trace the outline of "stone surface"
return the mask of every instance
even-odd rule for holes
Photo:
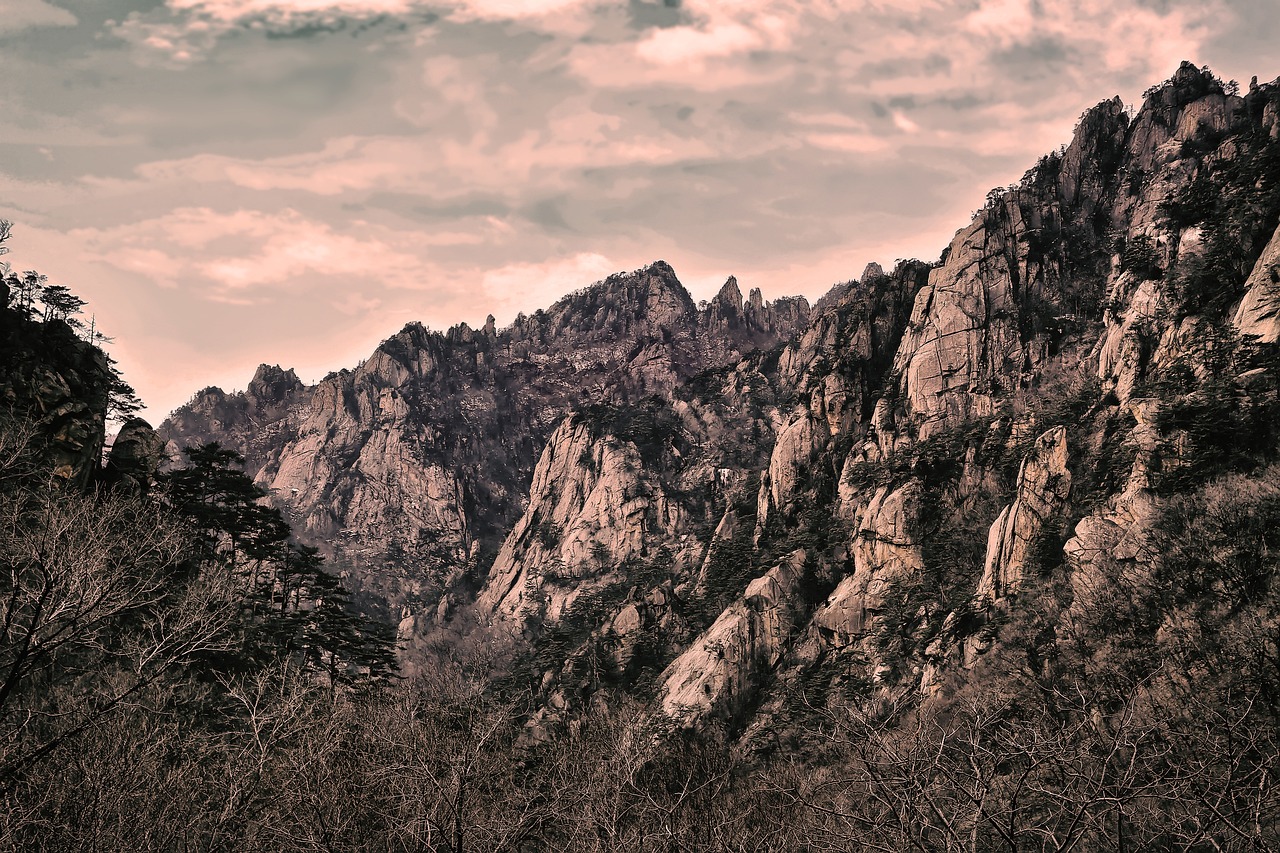
[[[109,390],[112,379],[105,352],[80,339],[70,326],[58,319],[45,322],[32,321],[6,306],[0,306],[0,407],[20,419],[28,421],[34,432],[32,438],[56,479],[83,488],[98,476],[105,439],[105,424]]]
[[[1071,475],[1068,469],[1067,429],[1060,425],[1042,434],[1021,464],[1013,503],[1005,507],[989,532],[983,573],[976,591],[976,598],[983,603],[998,603],[1007,597],[1017,594],[1022,583],[1028,558],[1032,556],[1038,539],[1053,516],[1062,508],[1070,493]]]
[[[808,410],[804,410],[782,430],[776,441],[767,472],[761,480],[757,514],[758,527],[763,527],[773,513],[785,509],[796,492],[797,487],[819,453],[825,446],[830,433],[826,422],[813,416]]]
[[[129,484],[129,488],[145,489],[158,469],[164,457],[164,443],[147,421],[140,418],[132,418],[122,424],[111,447],[106,468],[107,477]]]
[[[922,550],[917,536],[922,492],[920,483],[914,480],[898,488],[880,487],[859,518],[852,546],[853,572],[842,580],[813,617],[812,622],[816,637],[824,647],[839,649],[860,643],[873,628],[874,620],[885,605],[885,596],[895,585],[916,578],[924,565]]]
[[[1280,340],[1280,229],[1279,227],[1266,246],[1247,279],[1245,295],[1234,316],[1234,324],[1243,336],[1254,336],[1262,343],[1274,343]]]
[[[303,536],[346,565],[370,592],[384,598],[394,612],[420,609],[434,615],[439,593],[473,569],[477,554],[496,552],[525,512],[535,465],[558,424],[575,407],[598,402],[628,403],[654,395],[669,398],[676,386],[706,369],[735,363],[742,353],[780,344],[807,327],[809,308],[802,298],[765,303],[758,295],[744,307],[736,281],[727,284],[714,304],[699,310],[667,264],[659,261],[635,272],[613,276],[499,330],[488,320],[480,333],[463,324],[440,334],[410,323],[354,369],[335,372],[313,387],[300,387],[293,372],[263,365],[244,393],[204,389],[159,428],[173,457],[181,445],[215,440],[245,455],[247,471],[267,490]]]
[[[721,614],[710,628],[664,670],[661,677],[660,706],[664,714],[687,725],[715,715],[732,718],[740,713],[762,681],[779,662],[803,611],[797,607],[797,588],[803,576],[805,553],[798,550],[749,584],[741,597]]]
[[[607,579],[623,579],[615,573],[625,561],[647,556],[651,545],[680,524],[680,510],[667,499],[657,481],[648,474],[635,446],[610,435],[594,435],[589,425],[570,417],[552,435],[535,471],[528,508],[504,542],[477,601],[477,610],[484,616],[517,624],[532,618],[556,622],[582,591]]]
[[[1089,592],[1118,561],[1139,574],[1150,562],[1151,482],[1185,439],[1159,433],[1165,376],[1209,377],[1221,321],[1180,302],[1177,267],[1214,248],[1210,228],[1171,226],[1166,205],[1213,162],[1250,162],[1262,133],[1234,134],[1248,122],[1267,132],[1276,125],[1274,86],[1231,97],[1205,72],[1186,64],[1133,115],[1115,98],[1086,111],[1067,147],[1044,158],[1016,185],[995,190],[934,264],[903,261],[890,273],[874,263],[815,302],[765,299],[732,277],[699,308],[663,263],[601,281],[503,329],[460,326],[441,334],[410,324],[360,365],[306,389],[280,368],[262,368],[243,395],[207,389],[172,420],[169,437],[226,436],[312,539],[382,564],[406,634],[466,632],[470,617],[534,644],[578,603],[608,589],[566,659],[592,654],[624,682],[641,646],[658,641],[667,661],[658,704],[682,724],[782,706],[782,690],[811,683],[840,684],[868,704],[943,696],[999,635],[1000,613],[1022,606],[1032,560],[1064,514],[1088,511],[1065,549],[1076,610],[1101,606]],[[1279,235],[1254,268],[1234,322],[1242,334],[1280,340]],[[1117,493],[1072,500],[1067,431],[1074,446],[1136,459]],[[543,674],[537,725],[547,732],[599,697],[567,667]],[[987,533],[985,559],[930,566],[943,522]],[[1008,496],[1004,454],[1039,434]],[[656,399],[664,428],[627,419]],[[1148,240],[1152,257],[1125,270],[1125,252]],[[732,567],[712,559],[716,544],[732,546]],[[743,589],[710,589],[727,571]],[[1063,428],[1061,402],[1084,415]],[[923,590],[941,587],[947,600],[922,600]],[[612,412],[601,422],[574,413]]]

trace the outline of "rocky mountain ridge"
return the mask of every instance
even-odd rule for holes
[[[1148,541],[1170,496],[1270,458],[1276,379],[1266,346],[1275,343],[1280,211],[1280,84],[1252,85],[1244,96],[1187,63],[1131,116],[1117,97],[1086,111],[1066,148],[1043,158],[1016,185],[995,191],[935,264],[905,261],[887,275],[876,265],[819,301],[742,299],[735,279],[699,310],[664,263],[609,279],[501,330],[457,327],[442,335],[409,325],[362,365],[306,389],[289,372],[263,367],[243,395],[205,390],[161,428],[171,442],[216,439],[245,453],[253,472],[312,539],[357,562],[351,580],[392,602],[411,650],[500,634],[516,643],[509,671],[527,676],[545,708],[533,728],[559,725],[609,697],[639,696],[684,725],[719,719],[758,735],[837,695],[870,704],[930,703],[962,691],[1022,633],[1038,637],[1032,668],[1047,679],[1068,638],[1096,634],[1118,575],[1146,578],[1159,567]],[[1213,417],[1259,438],[1230,447]],[[1104,667],[1103,658],[1084,656],[1080,667]],[[1154,624],[1180,618],[1170,604]]]
[[[214,387],[200,391],[159,429],[172,446],[214,440],[245,454],[248,469],[286,511],[298,530],[337,558],[362,567],[357,573],[380,584],[374,594],[388,599],[405,616],[434,609],[449,588],[471,582],[477,564],[493,560],[505,534],[523,510],[535,462],[563,417],[578,406],[603,402],[624,406],[652,395],[666,396],[698,372],[733,362],[746,352],[784,340],[807,326],[809,307],[804,299],[784,299],[765,305],[757,289],[744,301],[733,277],[709,304],[699,310],[667,264],[660,261],[631,274],[618,274],[498,330],[491,317],[480,331],[461,324],[441,334],[410,323],[355,369],[332,374],[313,387],[304,387],[293,372],[263,364],[244,392],[229,395]]]

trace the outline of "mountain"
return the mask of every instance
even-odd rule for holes
[[[137,401],[77,315],[81,300],[33,273],[0,275],[0,722],[0,849],[102,849],[638,851],[845,850],[1273,850],[1280,840],[1280,82],[1239,88],[1186,63],[1131,115],[1117,98],[1084,113],[1070,142],[988,199],[936,261],[873,265],[817,300],[744,298],[731,277],[714,300],[697,306],[665,262],[603,280],[503,329],[405,327],[359,365],[308,387],[291,370],[263,365],[242,393],[203,389],[159,429],[126,419],[102,465],[109,413],[120,421]]]
[[[658,262],[628,275],[616,275],[497,331],[491,317],[481,331],[461,325],[439,334],[414,323],[383,343],[366,362],[306,389],[291,371],[263,365],[243,393],[229,395],[216,388],[204,389],[160,427],[161,435],[176,445],[215,440],[244,454],[257,482],[268,489],[298,529],[340,561],[351,564],[358,581],[394,607],[397,617],[433,610],[450,589],[475,583],[524,508],[535,463],[560,421],[577,406],[598,403],[626,406],[654,395],[665,397],[698,373],[738,361],[743,353],[775,345],[807,327],[809,307],[804,299],[783,299],[767,306],[755,290],[745,302],[731,277],[712,302],[699,310],[667,264]]]
[[[245,454],[248,469],[307,538],[344,566],[348,583],[399,625],[408,662],[501,640],[497,670],[535,690],[540,704],[529,731],[554,732],[597,704],[637,696],[681,726],[720,721],[751,743],[775,738],[835,697],[896,708],[953,702],[1015,664],[1047,684],[1068,670],[1133,686],[1189,650],[1176,627],[1208,607],[1220,632],[1243,632],[1239,606],[1270,602],[1271,562],[1245,600],[1209,586],[1170,596],[1169,537],[1172,514],[1204,500],[1223,477],[1266,478],[1276,457],[1276,358],[1280,321],[1280,84],[1252,84],[1244,95],[1187,62],[1131,115],[1118,97],[1085,111],[1069,144],[1039,160],[1016,185],[995,190],[934,263],[904,261],[887,274],[875,264],[810,307],[803,299],[743,300],[735,279],[698,308],[665,262],[609,278],[501,329],[404,327],[360,365],[305,387],[292,372],[263,365],[243,393],[204,389],[159,428],[171,447],[214,439]],[[1249,550],[1220,529],[1213,543]],[[1160,667],[1131,649],[1153,647]]]

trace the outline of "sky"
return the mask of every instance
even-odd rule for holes
[[[410,320],[441,330],[461,321],[480,327],[491,312],[502,325],[614,272],[668,260],[697,300],[710,297],[729,274],[771,298],[796,293],[815,298],[875,260],[887,267],[900,258],[934,259],[993,187],[1014,182],[1042,155],[1067,142],[1082,111],[1116,94],[1132,105],[1186,59],[1242,83],[1280,76],[1280,17],[1269,0],[484,0],[0,0],[0,217],[15,223],[7,260],[17,270],[36,269],[83,295],[153,424],[205,385],[243,389],[260,361],[296,368],[306,382],[357,362]]]

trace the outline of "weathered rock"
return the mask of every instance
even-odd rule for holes
[[[956,664],[995,636],[995,623],[974,638],[972,624],[1000,608],[1017,608],[1037,549],[1069,500],[1066,431],[1021,408],[1069,382],[1072,406],[1107,426],[1080,438],[1109,465],[1136,448],[1137,458],[1122,492],[1078,525],[1067,549],[1077,609],[1104,606],[1089,597],[1117,560],[1142,568],[1150,561],[1145,529],[1158,457],[1167,473],[1182,438],[1158,434],[1159,402],[1146,396],[1172,367],[1190,367],[1194,379],[1205,379],[1215,320],[1181,303],[1178,273],[1216,249],[1210,226],[1172,224],[1170,202],[1215,164],[1251,162],[1263,133],[1236,133],[1276,125],[1271,89],[1252,90],[1245,110],[1209,74],[1185,65],[1168,85],[1154,89],[1133,121],[1113,98],[1087,112],[1063,153],[1044,157],[1017,186],[996,191],[936,264],[869,265],[859,279],[834,286],[811,310],[802,300],[770,303],[730,278],[705,308],[696,309],[665,263],[611,278],[502,329],[459,326],[442,335],[409,325],[357,369],[332,376],[311,390],[270,369],[242,396],[209,393],[198,400],[206,422],[234,432],[250,423],[249,411],[277,433],[250,453],[259,481],[271,485],[317,540],[346,534],[356,522],[374,533],[340,541],[348,554],[383,542],[443,543],[440,560],[476,584],[485,581],[477,605],[462,581],[437,600],[418,592],[420,553],[405,553],[405,631],[456,630],[477,612],[518,642],[540,641],[539,621],[578,617],[588,640],[566,657],[602,652],[619,680],[627,678],[641,639],[676,655],[696,624],[722,599],[707,587],[713,565],[717,577],[758,575],[663,674],[662,709],[682,722],[743,713],[772,678],[802,678],[809,666],[862,692],[854,702],[940,691],[946,673],[972,677]],[[1280,340],[1280,248],[1272,237],[1237,314],[1237,327],[1266,340]],[[981,577],[966,559],[956,566],[926,566],[922,506],[933,520],[990,526]],[[596,402],[615,414],[637,411],[637,402],[658,395],[682,439],[659,430],[605,427],[567,416]],[[591,691],[568,665],[544,678],[544,711],[535,724],[547,732],[586,705]],[[989,499],[1004,484],[993,454],[1042,433],[1022,465],[1012,501],[992,524]],[[818,541],[806,565],[761,557]],[[922,601],[929,581],[975,594]],[[486,580],[476,555],[498,553]],[[958,459],[937,460],[938,448],[955,447]],[[620,567],[644,568],[644,584]],[[1249,234],[1245,255],[1266,237]],[[656,554],[669,570],[655,581]]]
[[[0,408],[31,424],[34,442],[54,477],[79,487],[86,486],[99,472],[105,437],[105,421],[112,378],[105,353],[77,337],[72,329],[60,319],[37,323],[4,305],[0,306]]]
[[[293,372],[263,365],[242,395],[208,388],[172,415],[160,431],[173,447],[215,440],[245,455],[247,471],[273,495],[305,538],[341,560],[386,595],[393,612],[407,606],[434,611],[441,578],[471,564],[474,552],[496,550],[526,509],[527,490],[540,453],[564,416],[583,404],[640,400],[655,394],[669,397],[675,387],[702,370],[735,362],[741,353],[781,343],[807,325],[808,305],[802,298],[765,303],[758,294],[744,307],[735,281],[701,313],[667,264],[658,262],[632,273],[612,276],[500,331],[489,320],[481,333],[461,325],[441,334],[412,323],[386,341],[359,367],[332,374],[312,388],[300,388]]]
[[[1108,183],[1117,165],[1122,160],[1129,123],[1122,100],[1117,97],[1099,104],[1085,113],[1076,128],[1072,140],[1063,154],[1060,168],[1059,193],[1063,204],[1077,207],[1083,212],[1092,213],[1106,196]]]
[[[1022,582],[1028,558],[1033,555],[1037,541],[1049,521],[1065,504],[1070,491],[1071,475],[1068,469],[1067,429],[1059,425],[1042,434],[1022,463],[1018,477],[1015,501],[1003,509],[990,529],[983,573],[977,587],[976,598],[982,602],[999,604],[1006,598],[1017,594]]]
[[[920,482],[914,480],[898,488],[880,487],[859,519],[852,546],[854,569],[852,574],[844,578],[814,615],[812,625],[819,643],[826,648],[841,649],[861,642],[872,629],[875,618],[885,608],[885,597],[897,585],[917,578],[924,565],[922,550],[917,536],[922,491]]]
[[[140,418],[132,418],[122,424],[112,445],[106,468],[106,478],[124,484],[127,489],[145,490],[164,459],[164,443],[147,421]]]
[[[1063,547],[1071,571],[1070,580],[1072,591],[1071,605],[1061,618],[1065,626],[1069,626],[1086,614],[1096,617],[1106,606],[1105,591],[1109,585],[1106,578],[1122,573],[1135,590],[1141,589],[1152,569],[1154,557],[1159,553],[1158,543],[1151,540],[1151,525],[1156,515],[1156,499],[1145,489],[1131,488],[1108,502],[1101,512],[1086,517],[1077,524],[1073,536]]]
[[[1117,322],[1109,322],[1100,343],[1098,355],[1098,376],[1109,384],[1121,401],[1127,400],[1145,375],[1148,357],[1158,336],[1158,320],[1167,308],[1167,302],[1158,281],[1145,280],[1137,283],[1137,289],[1129,299],[1127,308]],[[1122,275],[1120,287],[1124,287]]]
[[[827,442],[829,434],[826,422],[816,418],[805,409],[781,431],[774,447],[767,473],[761,480],[757,514],[757,524],[760,529],[767,523],[772,513],[785,509],[795,492],[797,486]]]
[[[1254,336],[1262,343],[1274,343],[1280,340],[1280,228],[1278,228],[1255,264],[1246,283],[1246,293],[1234,317],[1234,324],[1242,336]]]
[[[919,292],[893,368],[902,378],[902,389],[912,415],[918,420],[920,437],[926,437],[969,418],[991,414],[994,408],[992,392],[998,387],[1009,388],[1027,358],[1016,329],[1016,307],[1011,285],[1008,260],[998,246],[991,245],[991,235],[982,215],[953,239],[945,265],[930,272],[929,284]]]
[[[568,417],[554,433],[536,467],[528,508],[503,544],[476,605],[481,614],[518,625],[532,616],[557,621],[583,590],[616,576],[616,569],[625,561],[646,556],[652,541],[661,539],[680,524],[680,508],[668,501],[659,484],[647,474],[635,445],[608,435],[595,435],[589,423]]]
[[[668,716],[685,724],[693,724],[714,715],[733,718],[739,714],[767,675],[779,662],[803,612],[799,607],[797,590],[804,573],[805,552],[797,551],[749,584],[741,598],[722,613],[712,626],[692,643],[689,648],[667,667],[662,674],[661,709]]]

